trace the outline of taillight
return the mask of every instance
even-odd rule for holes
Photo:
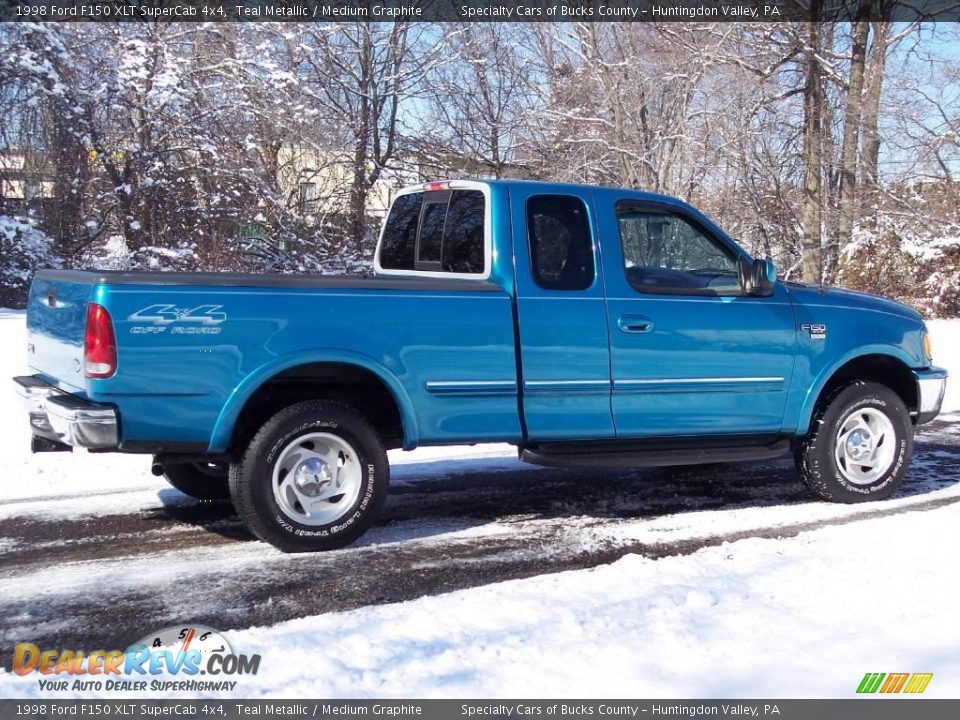
[[[106,378],[112,376],[116,370],[117,364],[116,344],[112,320],[107,309],[97,303],[88,303],[84,341],[84,357],[85,377],[90,378]]]
[[[432,182],[428,182],[423,184],[423,189],[428,192],[440,191],[449,189],[451,184],[449,181],[434,181]]]

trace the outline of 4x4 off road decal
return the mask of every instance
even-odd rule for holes
[[[826,339],[827,327],[825,324],[815,323],[805,323],[801,325],[801,331],[808,332],[810,339],[819,340]]]
[[[126,319],[133,323],[150,323],[150,325],[135,325],[130,328],[130,334],[160,334],[168,331],[172,334],[218,335],[222,330],[218,325],[227,320],[227,315],[222,310],[223,305],[203,305],[192,308],[179,308],[172,304],[155,304],[136,311]]]

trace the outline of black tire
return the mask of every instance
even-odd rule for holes
[[[798,443],[795,454],[796,465],[802,479],[809,489],[820,498],[834,502],[851,503],[879,500],[889,497],[899,489],[909,465],[913,447],[913,428],[908,409],[898,395],[886,386],[873,382],[856,381],[838,390],[818,410],[813,417],[809,434]],[[880,476],[870,482],[854,482],[847,476],[850,471],[839,464],[835,453],[838,435],[844,423],[863,412],[877,411],[889,420],[893,431],[893,450],[889,466]],[[885,434],[879,445],[883,445],[887,440]]]
[[[235,508],[249,530],[259,538],[285,552],[308,552],[328,550],[346,546],[361,536],[375,520],[386,498],[389,484],[389,467],[385,449],[376,431],[364,417],[348,406],[333,401],[309,400],[289,407],[276,414],[261,427],[237,462],[230,466],[229,486]],[[313,433],[331,435],[345,443],[355,452],[360,474],[355,484],[357,496],[333,521],[318,525],[301,522],[279,503],[274,488],[274,469],[298,438],[305,438]]]
[[[192,497],[203,500],[221,500],[230,498],[228,479],[229,467],[225,464],[215,463],[179,463],[164,466],[164,476],[173,487],[183,493]]]

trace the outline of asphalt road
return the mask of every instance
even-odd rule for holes
[[[636,471],[571,471],[531,468],[510,462],[478,460],[475,468],[444,471],[444,462],[433,463],[424,478],[393,487],[380,525],[353,547],[324,554],[286,556],[255,540],[242,527],[228,503],[187,501],[172,489],[149,494],[149,500],[120,513],[75,517],[62,510],[52,519],[34,513],[19,515],[14,502],[0,522],[0,648],[27,641],[49,648],[118,649],[162,627],[191,621],[227,630],[414,598],[516,578],[597,566],[634,552],[655,559],[749,537],[782,538],[826,525],[859,522],[902,512],[922,512],[960,501],[951,488],[960,485],[960,425],[937,422],[917,437],[914,464],[900,494],[892,501],[850,506],[813,502],[796,477],[791,461]],[[9,669],[12,657],[4,654],[1,664]]]

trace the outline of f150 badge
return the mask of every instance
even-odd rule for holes
[[[179,308],[171,304],[154,304],[141,309],[128,316],[127,321],[134,323],[151,323],[147,325],[136,324],[130,328],[130,334],[160,334],[168,331],[172,334],[212,335],[220,334],[223,329],[217,326],[227,320],[227,315],[222,310],[222,305],[203,305],[192,308]]]
[[[827,327],[825,324],[815,323],[805,323],[801,325],[801,330],[807,332],[809,335],[810,339],[821,340],[826,338],[827,331]]]

